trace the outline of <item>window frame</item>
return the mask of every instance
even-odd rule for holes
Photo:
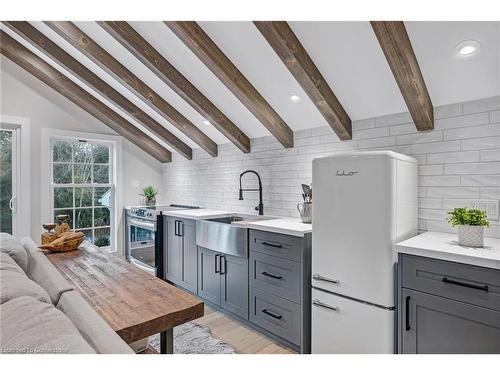
[[[76,230],[92,230],[93,238],[95,240],[94,234],[96,229],[110,228],[110,245],[101,247],[103,250],[116,248],[115,227],[115,217],[114,213],[116,209],[115,204],[115,195],[116,187],[113,180],[115,164],[114,155],[114,143],[106,140],[91,140],[78,138],[59,137],[55,136],[50,138],[51,161],[50,172],[51,170],[50,204],[52,217],[55,218],[55,211],[62,210],[73,210],[73,224],[71,229]],[[82,141],[89,144],[96,145],[102,145],[108,147],[109,151],[109,158],[107,164],[101,163],[90,163],[92,170],[90,183],[76,183],[74,180],[75,176],[74,165],[84,165],[87,163],[79,163],[74,161],[74,153],[72,145],[71,162],[54,162],[53,157],[53,145],[57,142],[66,142],[72,144]],[[100,188],[98,187],[111,188],[111,194],[110,219],[110,224],[105,226],[95,226],[94,218],[94,209],[101,206],[95,206],[95,201],[94,190],[92,194],[92,206],[77,207],[75,199],[76,188]],[[54,188],[73,188],[73,207],[64,207],[58,208],[54,207]],[[68,164],[72,166],[72,183],[54,183],[54,166],[59,164]],[[76,226],[76,213],[77,209],[92,209],[92,227],[81,228]],[[94,165],[106,165],[109,167],[108,176],[108,183],[94,183],[93,178],[93,171]]]
[[[15,144],[12,145],[15,156],[15,170],[13,178],[13,192],[16,196],[14,204],[15,206],[15,217],[13,223],[13,231],[15,236],[19,238],[32,236],[31,209],[31,130],[30,118],[16,116],[0,115],[0,129],[15,131]]]
[[[98,187],[100,186],[107,187],[111,184],[112,192],[112,209],[110,215],[110,246],[100,248],[104,250],[115,251],[123,255],[123,249],[122,206],[122,191],[121,187],[122,179],[122,137],[104,134],[88,133],[54,129],[42,129],[42,140],[43,144],[42,151],[42,197],[47,197],[41,201],[42,212],[42,222],[54,222],[54,205],[54,187]],[[53,168],[52,143],[58,141],[73,141],[84,140],[91,143],[104,144],[110,147],[109,161],[110,175],[110,184],[104,184],[77,184],[73,183],[69,184],[54,184],[53,179]],[[71,165],[73,165],[73,154],[72,159]],[[72,211],[77,209],[73,206]],[[73,195],[73,205],[75,203]]]

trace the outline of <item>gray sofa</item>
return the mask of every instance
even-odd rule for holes
[[[106,323],[72,287],[46,257],[29,237],[20,241],[8,234],[0,233],[0,246],[0,353],[96,353],[133,354],[134,352]]]

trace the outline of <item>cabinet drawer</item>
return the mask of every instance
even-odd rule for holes
[[[262,231],[250,230],[249,247],[250,250],[256,251],[279,257],[296,261],[301,261],[301,237],[297,237],[286,235]]]
[[[436,295],[500,311],[500,271],[492,269],[445,261],[422,257],[402,254],[400,257],[400,263],[402,278],[402,287],[425,292]]]
[[[250,308],[249,317],[250,321],[264,329],[296,345],[300,345],[301,337],[300,326],[301,328],[301,309],[300,305],[264,292],[252,287],[250,289]]]
[[[250,262],[249,273],[250,285],[289,300],[293,302],[300,303],[301,295],[301,263],[279,258],[258,252],[250,251]]]

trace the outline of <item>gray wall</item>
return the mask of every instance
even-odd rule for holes
[[[173,163],[163,164],[162,199],[165,203],[177,203],[196,204],[209,208],[217,208],[251,213],[257,202],[257,193],[246,193],[244,202],[238,200],[238,175],[246,169],[255,169],[261,174],[264,186],[265,214],[297,217],[296,204],[301,201],[301,183],[311,183],[311,162],[313,158],[335,151],[357,149],[387,149],[413,156],[419,160],[419,226],[421,230],[452,231],[444,220],[448,209],[467,204],[478,198],[500,200],[500,96],[476,101],[449,105],[435,108],[435,130],[418,134],[408,113],[404,113],[353,122],[353,140],[340,142],[329,126],[295,132],[295,149],[285,149],[271,136],[252,140],[252,152],[244,155],[231,144],[219,146],[219,157],[213,158],[201,150],[195,150],[193,161],[188,161],[175,154]],[[490,236],[500,237],[500,227],[496,221],[485,233]],[[248,174],[245,178],[246,185],[253,187],[255,182]]]

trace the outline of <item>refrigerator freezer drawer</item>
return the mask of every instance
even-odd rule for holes
[[[312,354],[353,354],[357,353],[374,354],[388,354],[395,353],[395,312],[352,300],[319,290],[313,288],[312,293]]]

